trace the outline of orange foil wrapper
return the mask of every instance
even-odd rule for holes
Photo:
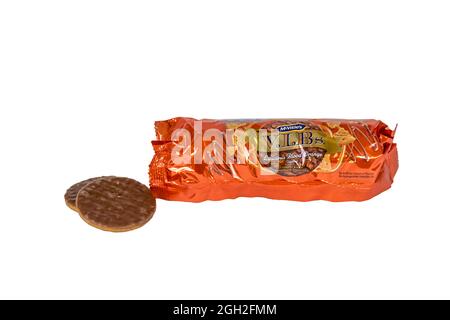
[[[397,145],[393,142],[395,132],[382,122],[377,120],[305,119],[266,119],[200,120],[180,117],[164,121],[155,121],[156,139],[152,143],[155,154],[150,166],[150,183],[152,192],[156,197],[168,200],[199,202],[207,200],[220,200],[241,197],[263,197],[273,199],[302,201],[321,200],[336,201],[360,201],[367,200],[390,188],[398,167]]]

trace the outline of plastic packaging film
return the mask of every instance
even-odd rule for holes
[[[273,199],[304,201],[318,200],[339,201],[361,201],[369,199],[390,188],[398,167],[397,145],[393,142],[395,132],[382,122],[377,120],[307,119],[268,119],[200,120],[179,117],[155,123],[156,139],[152,143],[155,153],[149,169],[151,190],[156,197],[168,200],[199,202],[207,200],[220,200],[241,197],[263,197]]]

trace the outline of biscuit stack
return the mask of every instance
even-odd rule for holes
[[[65,194],[65,201],[68,207],[79,213],[80,217],[88,224],[102,230],[114,232],[123,232],[136,229],[146,224],[153,216],[156,209],[156,202],[148,187],[134,180],[129,178],[110,176],[105,176],[88,179],[75,184],[68,189]]]

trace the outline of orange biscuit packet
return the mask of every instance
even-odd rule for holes
[[[303,201],[318,200],[341,201],[361,201],[369,199],[390,188],[398,167],[397,145],[393,142],[395,132],[387,127],[383,122],[376,120],[302,119],[269,119],[199,120],[181,117],[155,123],[156,139],[152,143],[155,154],[150,166],[150,183],[152,192],[156,197],[169,200],[196,202],[244,197],[262,197],[277,199]]]

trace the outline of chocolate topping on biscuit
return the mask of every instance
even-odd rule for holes
[[[82,218],[89,224],[102,230],[118,232],[132,230],[141,227],[151,219],[156,209],[156,202],[149,189],[144,185],[132,179],[117,177],[106,177],[94,181],[88,184],[77,193],[76,205]]]
[[[101,179],[106,177],[104,176],[100,177],[97,177],[88,179],[77,183],[71,186],[66,192],[64,196],[66,204],[72,209],[76,211],[79,211],[76,207],[76,198],[78,194],[79,191],[88,184],[98,179]]]

